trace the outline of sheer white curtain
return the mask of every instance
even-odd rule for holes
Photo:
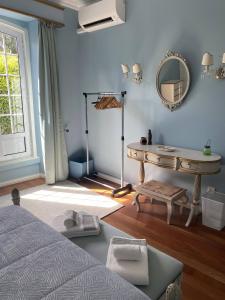
[[[43,157],[45,170],[46,182],[48,184],[53,184],[57,181],[65,180],[68,176],[68,156],[67,154],[63,127],[60,112],[59,86],[58,81],[58,76],[55,43],[55,31],[53,25],[40,22],[39,29],[39,79],[40,99],[42,134]]]

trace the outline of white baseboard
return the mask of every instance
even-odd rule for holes
[[[7,181],[1,182],[0,183],[0,187],[2,187],[14,184],[20,183],[22,182],[31,180],[39,178],[45,178],[45,175],[43,173],[39,173],[37,174],[36,174],[28,176],[15,179]]]

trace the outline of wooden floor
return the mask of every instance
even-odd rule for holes
[[[105,221],[137,238],[145,238],[153,246],[178,259],[184,263],[184,272],[182,288],[184,300],[225,300],[225,230],[220,232],[201,225],[199,217],[188,229],[184,226],[188,211],[181,218],[176,210],[172,221],[173,225],[167,225],[166,220],[166,207],[162,204],[156,202],[151,205],[147,202],[142,204],[142,213],[137,213],[135,207],[131,205],[132,194],[116,200],[124,205],[124,207],[104,218]],[[108,188],[86,180],[81,180],[80,184],[97,192],[106,196],[110,196],[110,190]],[[28,188],[32,186],[43,184],[43,179],[39,179],[15,185],[20,189]],[[4,188],[0,188],[0,195],[9,193],[13,186]],[[104,184],[117,185],[101,180]],[[143,203],[146,200],[142,199]]]

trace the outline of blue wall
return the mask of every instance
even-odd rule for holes
[[[61,110],[65,128],[69,129],[69,133],[65,133],[66,142],[67,146],[68,154],[70,156],[80,150],[82,142],[82,137],[81,133],[82,131],[81,122],[82,118],[81,111],[81,100],[82,102],[80,84],[79,59],[79,54],[78,35],[76,34],[77,18],[77,12],[67,9],[65,11],[65,27],[57,30],[56,38],[57,50],[57,54],[59,74],[60,91],[61,101]]]
[[[201,80],[201,56],[206,51],[212,52],[215,56],[215,61],[225,51],[224,36],[225,21],[224,17],[225,5],[224,0],[217,0],[213,2],[209,0],[156,0],[152,1],[146,0],[139,1],[129,0],[127,4],[127,22],[123,25],[79,36],[79,52],[80,70],[76,77],[80,84],[80,98],[82,91],[114,91],[127,90],[128,94],[126,103],[125,122],[125,143],[128,144],[139,140],[141,136],[147,135],[148,128],[152,129],[154,143],[164,143],[169,145],[201,149],[209,138],[211,138],[213,151],[225,156],[225,141],[224,137],[225,127],[224,117],[225,113],[225,90],[224,81],[208,80]],[[89,106],[91,151],[94,157],[97,170],[118,177],[120,173],[120,114],[116,111],[98,112]],[[178,110],[171,112],[163,106],[157,93],[155,85],[157,67],[168,50],[174,50],[180,52],[186,57],[190,64],[192,84],[190,91],[184,103]],[[191,187],[193,177],[146,165],[146,178],[149,179],[153,177],[167,180]],[[121,74],[120,63],[126,63],[131,65],[137,62],[141,63],[144,73],[144,83],[139,86],[123,79]],[[137,182],[138,164],[134,160],[125,159],[125,176],[127,181]],[[204,185],[213,185],[225,192],[224,171],[219,175],[204,177]],[[84,107],[82,107],[82,119],[84,122]],[[77,96],[76,103],[80,105],[80,100]]]

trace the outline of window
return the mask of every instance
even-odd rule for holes
[[[32,137],[32,116],[31,114],[32,100],[30,96],[27,59],[27,53],[25,35],[24,31],[16,27],[0,22],[0,161],[6,161],[19,158],[23,158],[33,156],[34,152],[34,140]]]

